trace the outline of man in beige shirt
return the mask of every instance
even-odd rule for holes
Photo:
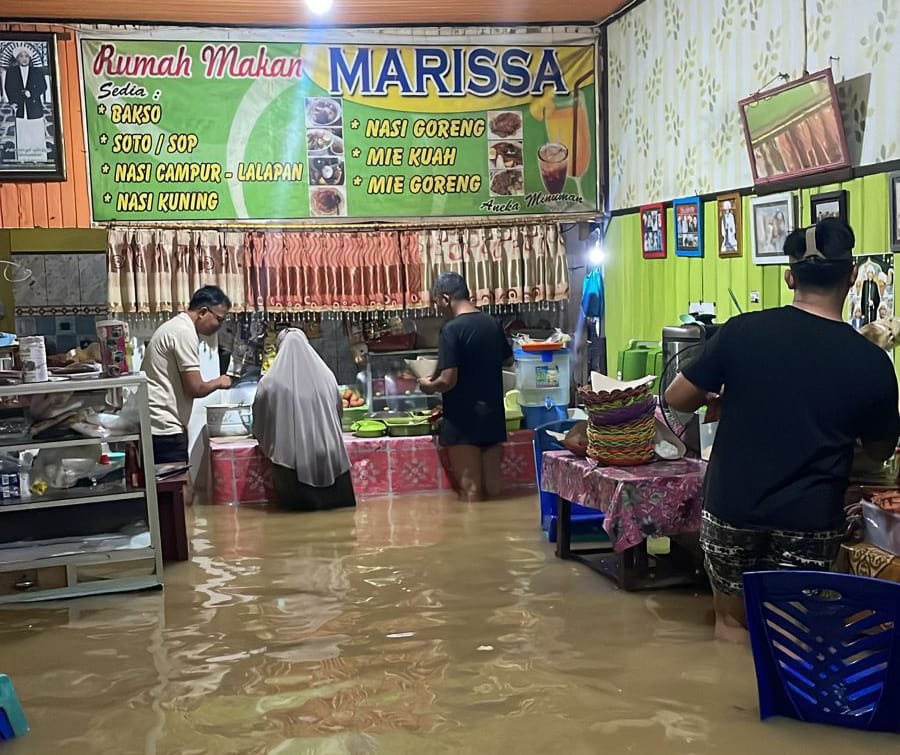
[[[213,286],[205,286],[193,294],[188,311],[180,314],[163,325],[155,332],[146,349],[143,361],[143,370],[147,377],[155,461],[157,464],[187,462],[189,457],[187,431],[194,399],[205,397],[217,390],[231,388],[232,381],[226,375],[206,383],[201,377],[199,359],[199,336],[213,336],[221,327],[231,307],[231,302],[222,290]]]

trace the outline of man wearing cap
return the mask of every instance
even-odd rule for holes
[[[701,543],[714,593],[717,639],[746,641],[742,578],[744,572],[774,569],[829,570],[838,552],[845,527],[844,497],[856,445],[874,460],[887,460],[894,454],[900,432],[897,382],[889,356],[842,321],[846,297],[856,277],[852,254],[855,241],[852,229],[840,219],[828,218],[805,230],[792,231],[783,245],[791,263],[784,278],[794,297],[792,305],[739,316],[727,321],[707,343],[701,357],[687,366],[666,391],[666,402],[677,410],[691,412],[705,404],[720,405],[721,418],[706,478]]]
[[[46,70],[34,64],[32,51],[23,45],[14,51],[15,61],[6,69],[2,88],[6,96],[15,109],[16,137],[16,158],[19,163],[39,163],[47,161],[46,128],[44,108],[44,95],[48,88]]]

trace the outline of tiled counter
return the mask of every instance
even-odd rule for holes
[[[352,474],[357,497],[361,498],[452,490],[452,485],[439,451],[432,437],[360,439],[348,435],[345,440],[352,465]],[[272,500],[271,479],[268,462],[259,451],[255,439],[212,439],[210,443],[211,483],[210,497],[213,503],[226,505],[264,503]],[[534,436],[529,429],[510,433],[504,448],[502,471],[505,491],[511,494],[531,492],[536,488],[532,441]]]

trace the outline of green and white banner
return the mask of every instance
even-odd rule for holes
[[[183,30],[176,38],[81,38],[81,55],[93,218],[95,222],[282,221],[311,218],[324,219],[413,218],[585,213],[598,210],[595,44],[592,37],[559,44],[491,45],[489,36],[472,37],[475,42],[419,46],[290,42],[283,32],[272,32],[273,41],[204,37],[206,31],[197,29],[189,39]]]

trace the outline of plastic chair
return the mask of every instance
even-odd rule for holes
[[[761,720],[778,714],[812,723],[821,723],[866,730],[900,733],[900,584],[863,577],[812,571],[774,571],[744,574],[744,581],[748,623],[757,677]]]
[[[29,727],[23,711],[11,681],[7,675],[0,674],[0,741],[7,740],[28,733]]]
[[[539,426],[534,432],[534,447],[536,476],[540,502],[541,524],[542,528],[547,534],[549,542],[556,542],[557,537],[558,507],[558,495],[541,490],[542,472],[542,456],[545,451],[565,450],[563,446],[546,431],[566,432],[579,421],[578,420],[566,419]],[[571,518],[572,526],[571,531],[573,536],[587,534],[605,536],[602,526],[604,514],[596,510],[581,506],[573,502]]]

